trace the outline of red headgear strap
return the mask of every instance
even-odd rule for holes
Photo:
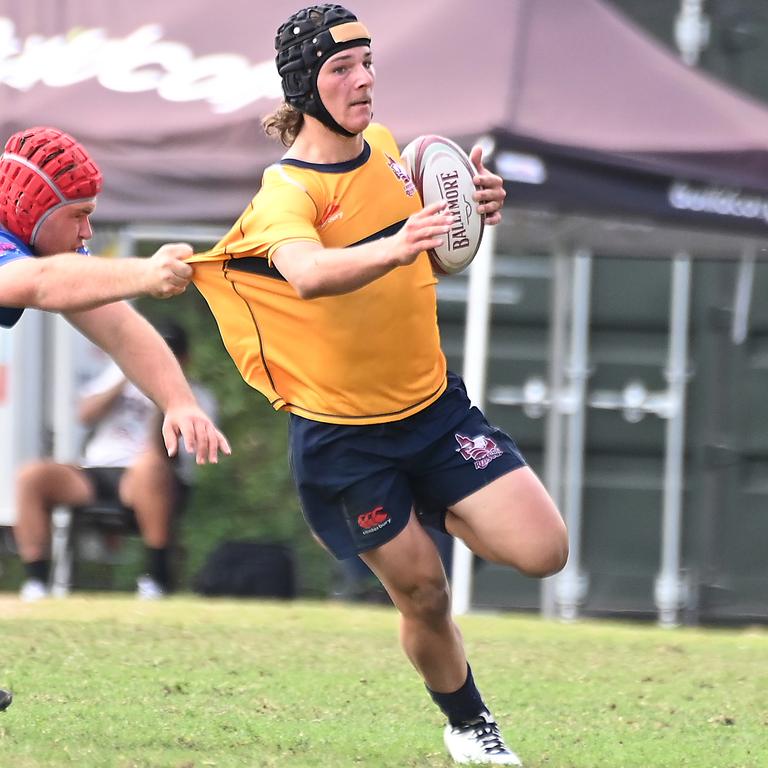
[[[40,227],[47,216],[61,206],[77,202],[90,202],[102,189],[102,173],[79,142],[64,132],[50,127],[34,127],[17,133],[10,137],[0,158],[0,222],[6,229],[33,247]]]

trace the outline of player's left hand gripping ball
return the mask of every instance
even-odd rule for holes
[[[470,154],[470,159],[477,172],[473,180],[477,189],[473,198],[479,203],[478,210],[484,217],[485,225],[497,225],[502,219],[501,209],[506,195],[503,185],[503,179],[499,176],[486,169],[482,162],[482,149],[480,145],[475,145]]]

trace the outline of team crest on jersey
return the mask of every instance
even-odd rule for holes
[[[414,183],[405,171],[401,165],[390,156],[385,153],[388,165],[396,177],[403,183],[406,194],[411,198],[416,192],[416,188]]]
[[[463,458],[468,461],[473,461],[476,469],[483,469],[489,465],[494,459],[502,455],[502,451],[491,438],[483,435],[479,435],[472,438],[455,432],[455,438],[460,447],[455,450],[460,453]]]
[[[334,200],[327,206],[320,219],[318,226],[318,230],[322,230],[335,221],[340,220],[343,216],[343,212],[338,201]]]

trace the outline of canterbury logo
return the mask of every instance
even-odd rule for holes
[[[321,217],[318,225],[318,229],[323,229],[333,222],[343,218],[343,213],[338,202],[333,200],[326,208]]]
[[[460,447],[455,450],[460,453],[463,458],[468,461],[473,461],[476,469],[483,469],[489,465],[494,459],[502,455],[502,452],[497,445],[491,438],[481,435],[472,438],[456,433],[455,438]]]
[[[383,506],[378,506],[370,511],[359,515],[357,519],[358,524],[365,534],[378,530],[390,521],[389,515],[384,510]]]

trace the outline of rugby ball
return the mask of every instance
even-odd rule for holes
[[[464,270],[473,260],[481,242],[484,229],[484,216],[477,212],[477,203],[472,196],[476,189],[472,180],[476,172],[467,154],[451,140],[435,135],[425,135],[416,138],[405,147],[401,154],[402,165],[415,184],[424,206],[442,199],[446,200],[453,222],[443,245],[427,252],[436,273],[451,274]]]

